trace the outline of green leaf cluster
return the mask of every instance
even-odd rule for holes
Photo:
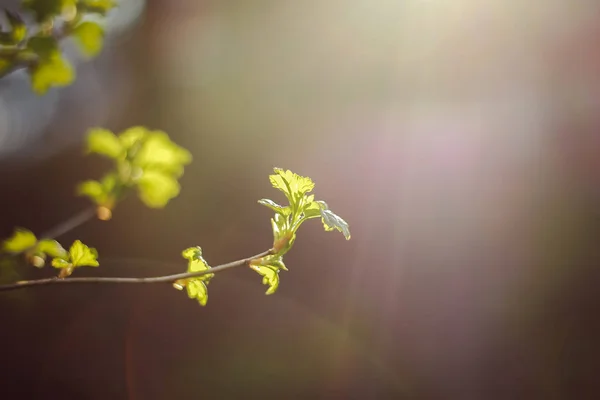
[[[35,266],[39,268],[43,267],[48,257],[56,257],[61,258],[66,256],[67,252],[56,240],[48,239],[38,239],[33,232],[22,228],[17,228],[11,237],[5,240],[2,245],[2,250],[7,253],[16,254],[25,253],[25,257]]]
[[[296,234],[302,223],[309,219],[320,217],[326,231],[339,230],[348,241],[351,236],[347,222],[331,211],[324,201],[315,200],[314,195],[309,194],[316,186],[310,178],[301,176],[289,170],[284,170],[280,168],[274,168],[275,174],[268,176],[273,187],[283,192],[289,205],[281,205],[269,199],[260,199],[259,203],[273,210],[275,214],[271,221],[274,239],[273,246],[274,254],[251,262],[251,267],[263,277],[263,283],[270,285],[267,294],[274,293],[279,285],[279,270],[287,270],[283,263],[283,257],[291,248],[296,238]]]
[[[5,11],[6,18],[9,23],[9,30],[0,30],[0,76],[10,72],[13,68],[26,67],[31,78],[32,90],[39,95],[43,94],[53,87],[62,87],[71,84],[75,77],[74,68],[64,56],[59,46],[59,40],[69,37],[73,38],[83,55],[88,58],[98,55],[104,44],[104,28],[97,22],[89,20],[88,16],[93,15],[103,17],[116,6],[116,2],[109,0],[24,0],[22,4],[24,13],[32,14],[38,26],[28,29],[20,15]]]
[[[189,298],[197,300],[201,306],[206,306],[208,299],[207,287],[214,274],[211,273],[192,278],[179,280],[174,283],[174,287],[179,290],[182,290],[185,286]],[[209,270],[210,267],[202,256],[202,251],[200,247],[192,247],[182,251],[182,256],[189,261],[188,262],[187,273]]]
[[[93,267],[98,267],[99,263],[97,260],[98,254],[95,248],[91,248],[84,244],[80,240],[76,240],[71,246],[68,252],[61,257],[55,257],[52,261],[52,266],[61,270],[59,277],[64,278],[70,275],[76,267],[88,266]]]
[[[94,128],[88,132],[87,143],[87,152],[99,154],[113,160],[116,167],[100,180],[91,180],[81,183],[76,190],[79,195],[87,196],[100,207],[112,209],[128,188],[137,188],[140,199],[150,208],[164,208],[170,200],[176,197],[180,191],[180,185],[178,179],[183,175],[184,167],[192,161],[192,156],[188,151],[171,141],[167,134],[161,131],[153,131],[141,126],[136,126],[128,129],[118,135],[106,129]]]

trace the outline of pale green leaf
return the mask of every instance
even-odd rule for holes
[[[41,58],[38,63],[30,67],[31,82],[33,91],[39,94],[44,94],[52,87],[56,86],[57,87],[70,85],[74,78],[74,72],[72,67],[66,59],[65,60],[59,52],[49,58]]]
[[[277,213],[287,216],[291,213],[291,211],[290,207],[286,206],[284,207],[269,199],[262,199],[258,201],[258,203],[271,209]]]
[[[187,272],[197,272],[207,270],[211,268],[207,263],[202,256],[202,252],[200,247],[192,247],[187,249],[182,252],[182,256],[189,261],[188,264],[188,268]],[[213,274],[208,274],[200,277],[215,275]]]
[[[326,231],[331,231],[335,229],[342,233],[348,241],[351,237],[348,223],[340,217],[331,211],[327,209],[323,210],[321,210],[323,224]]]
[[[90,152],[100,154],[115,159],[120,157],[124,153],[124,148],[117,136],[109,130],[101,128],[93,128],[88,130],[87,139],[87,151]]]
[[[181,176],[185,165],[189,164],[192,160],[191,154],[185,149],[172,142],[166,133],[159,131],[153,131],[145,139],[141,148],[137,154],[134,163],[145,170],[151,169],[171,174],[177,177]]]
[[[194,278],[187,279],[185,284],[189,297],[197,299],[202,306],[206,305],[208,298],[207,286],[208,282],[215,274],[207,274]],[[200,247],[192,247],[184,250],[182,254],[183,257],[188,260],[188,267],[187,272],[196,272],[208,270],[210,267],[206,262],[202,256],[202,251]]]
[[[263,278],[263,284],[269,286],[268,290],[265,293],[268,295],[275,293],[279,285],[279,268],[271,266],[259,265],[251,265],[251,268],[260,274]]]
[[[96,249],[89,247],[77,239],[72,245],[69,251],[70,261],[73,267],[85,266],[89,266],[96,267],[100,265],[97,260],[98,254]]]
[[[68,252],[55,240],[49,239],[40,240],[36,246],[36,251],[38,251],[48,255],[48,256],[53,257],[63,258],[67,256]]]
[[[186,287],[189,298],[194,299],[198,301],[200,305],[205,306],[207,303],[208,298],[207,287],[204,281],[197,279],[191,279],[187,282]]]
[[[36,237],[31,231],[21,228],[16,228],[15,231],[11,237],[3,242],[3,249],[8,252],[15,253],[19,253],[29,249],[35,245],[37,241]]]
[[[72,264],[68,261],[62,258],[54,258],[51,263],[54,268],[60,268],[58,269],[67,268],[71,268],[72,266]]]
[[[274,188],[281,190],[286,196],[292,205],[296,203],[297,200],[305,194],[313,190],[315,185],[310,178],[298,175],[289,170],[285,171],[280,168],[274,168],[275,174],[269,176],[270,181]]]
[[[93,57],[97,55],[102,48],[104,39],[104,29],[97,23],[89,21],[85,21],[75,27],[72,34],[82,53],[88,57]]]
[[[93,200],[95,203],[100,204],[103,200],[105,195],[103,187],[101,183],[95,180],[88,180],[79,184],[76,189],[76,193],[82,196],[86,196]]]
[[[145,170],[138,181],[138,187],[141,200],[148,206],[152,208],[164,208],[170,200],[178,195],[180,191],[180,185],[174,178],[162,172],[150,170]]]
[[[130,149],[148,136],[149,132],[148,129],[142,126],[135,126],[130,128],[129,128],[119,134],[119,139],[125,148],[128,150]]]

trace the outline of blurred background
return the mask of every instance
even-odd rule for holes
[[[133,197],[118,207],[111,222],[93,221],[59,238],[66,246],[77,238],[99,249],[102,268],[78,272],[82,276],[154,276],[184,271],[181,249],[199,244],[212,265],[255,254],[271,246],[270,211],[255,202],[264,197],[283,200],[267,181],[274,165],[314,178],[316,195],[350,223],[353,238],[347,243],[339,233],[326,233],[316,220],[302,227],[277,294],[268,297],[258,275],[243,268],[219,274],[211,284],[208,306],[204,308],[169,286],[68,286],[0,293],[1,397],[8,399],[307,399],[600,399],[600,317],[599,218],[600,196],[600,3],[582,0],[450,0],[237,0],[120,0],[120,8],[109,17],[107,43],[101,55],[90,63],[78,60],[70,42],[64,49],[77,66],[77,83],[41,97],[32,94],[26,75],[18,71],[0,81],[0,235],[7,238],[18,225],[39,234],[88,206],[87,200],[73,196],[77,182],[101,176],[110,164],[99,158],[82,156],[86,128],[98,125],[118,132],[135,124],[163,130],[195,156],[182,179],[182,194],[163,211],[149,210]],[[44,273],[24,268],[20,277],[34,278]],[[2,270],[3,281],[20,279]]]

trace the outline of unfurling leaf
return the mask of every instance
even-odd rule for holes
[[[284,215],[288,215],[292,212],[289,206],[282,206],[273,201],[269,199],[262,199],[258,201],[258,203],[267,207],[268,207],[277,213]]]
[[[279,279],[279,269],[269,266],[253,265],[250,267],[260,274],[263,278],[262,284],[270,286],[265,293],[265,294],[269,295],[275,293],[279,285],[280,280]]]
[[[263,277],[263,284],[270,286],[266,292],[267,295],[275,293],[279,285],[280,280],[279,277],[279,271],[282,270],[288,271],[285,265],[281,256],[277,254],[270,255],[257,259],[251,261],[249,266]]]
[[[60,258],[54,258],[52,261],[52,266],[59,269],[72,267],[72,264],[68,261],[64,259]]]
[[[208,297],[207,286],[211,278],[214,277],[214,274],[206,274],[197,277],[179,280],[173,284],[176,289],[180,290],[184,287],[186,287],[189,298],[196,299],[204,307],[207,303]],[[202,252],[200,247],[191,247],[182,252],[183,257],[188,260],[188,267],[187,272],[196,272],[209,270],[210,266],[206,262],[202,256]]]
[[[105,207],[109,209],[112,209],[116,200],[117,194],[115,191],[117,187],[117,176],[113,173],[109,173],[100,181],[90,180],[80,183],[77,187],[76,193],[81,196],[85,196],[91,199],[96,204],[101,207]]]
[[[208,298],[207,287],[204,281],[197,279],[190,279],[186,285],[188,297],[192,299],[196,299],[200,305],[205,306],[207,303]]]
[[[80,240],[76,240],[72,245],[69,251],[69,263],[74,267],[87,266],[96,267],[100,265],[97,260],[98,254],[96,249],[88,247],[87,245],[83,244]],[[53,261],[53,267],[54,265],[54,260],[58,260],[56,257]]]
[[[11,237],[3,242],[3,250],[7,252],[14,253],[18,253],[22,252],[31,248],[36,244],[37,240],[36,236],[30,231],[22,228],[17,228]]]
[[[148,206],[152,208],[164,208],[170,200],[178,195],[180,191],[179,183],[172,177],[162,172],[149,170],[150,171],[144,171],[141,177],[138,181],[138,187],[141,200]]]
[[[56,240],[48,239],[40,240],[36,246],[36,251],[43,253],[51,257],[55,257],[62,258],[66,257],[68,253]]]
[[[349,226],[346,221],[331,211],[327,209],[325,210],[321,210],[323,224],[326,231],[331,231],[335,229],[342,233],[347,240],[351,239],[351,235],[349,230]]]
[[[107,129],[99,128],[93,128],[88,130],[87,139],[87,152],[100,154],[115,159],[119,157],[123,154],[124,149],[120,141],[117,136]]]

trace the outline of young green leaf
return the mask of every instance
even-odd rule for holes
[[[275,174],[269,176],[270,181],[274,188],[281,190],[286,196],[292,206],[296,206],[296,201],[305,194],[313,190],[315,185],[310,178],[298,175],[289,170],[285,171],[280,168],[274,168]]]
[[[330,210],[326,202],[322,201],[313,201],[306,206],[304,213],[306,218],[313,218],[319,216],[321,216],[324,227],[326,231],[331,231],[335,229],[341,232],[348,241],[351,237],[348,223]]]
[[[348,241],[351,237],[348,223],[340,217],[331,211],[327,209],[321,209],[322,220],[323,224],[326,231],[331,231],[335,229],[342,233]]]
[[[204,307],[207,303],[208,297],[207,286],[211,278],[214,277],[214,274],[208,274],[176,282],[175,287],[181,290],[184,285],[186,287],[189,299],[197,299],[199,303]],[[192,247],[182,251],[182,256],[188,260],[188,267],[187,272],[196,272],[208,270],[210,267],[206,262],[202,256],[202,252],[200,247]]]
[[[263,277],[262,283],[269,286],[265,294],[269,295],[275,293],[278,288],[280,280],[279,277],[279,269],[274,267],[269,266],[255,265],[251,265],[252,270],[253,269]]]
[[[71,268],[72,266],[72,264],[68,261],[62,258],[54,258],[51,263],[53,267],[61,269],[64,268]]]
[[[282,256],[277,254],[273,255],[270,255],[257,259],[251,261],[249,266],[263,277],[263,284],[270,286],[266,292],[267,295],[275,293],[279,285],[280,280],[279,277],[279,271],[283,269],[283,270],[287,271]]]
[[[43,239],[37,243],[35,250],[39,252],[43,253],[51,257],[55,257],[62,258],[67,257],[68,253],[56,240],[48,239]]]
[[[118,158],[123,154],[124,150],[123,146],[119,139],[109,130],[101,128],[93,128],[88,130],[87,139],[87,151],[91,153],[97,153],[114,159]]]
[[[153,169],[179,178],[183,174],[184,166],[192,162],[192,156],[188,151],[172,142],[166,133],[160,131],[156,131],[150,133],[145,139],[141,148],[135,157],[134,164],[145,170]]]
[[[200,247],[192,247],[182,251],[182,257],[188,260],[188,267],[187,272],[197,272],[207,270],[211,268],[207,263],[202,256],[202,251]],[[206,274],[194,279],[203,279],[208,280],[214,276],[214,274]]]
[[[99,206],[105,207],[109,209],[112,209],[116,200],[116,195],[115,191],[117,187],[118,179],[115,173],[108,173],[101,181],[89,180],[83,182],[78,185],[76,191],[77,195],[89,197],[93,202]]]
[[[61,54],[58,53],[53,56],[40,59],[38,63],[29,68],[32,86],[33,91],[38,94],[44,94],[53,86],[59,87],[69,85],[74,79],[74,72],[72,67],[67,60],[63,58]]]
[[[22,252],[31,248],[36,244],[37,240],[36,236],[30,231],[22,228],[16,228],[15,231],[11,237],[3,242],[3,250],[7,252],[14,253],[18,253]]]
[[[204,306],[207,304],[208,298],[207,286],[206,286],[205,282],[199,279],[190,279],[186,285],[187,292],[190,299],[196,299],[200,305]]]
[[[91,248],[84,244],[80,240],[76,240],[72,245],[69,250],[69,254],[70,262],[73,267],[86,266],[96,267],[100,265],[97,260],[98,254],[95,248]]]
[[[291,211],[290,207],[286,206],[285,207],[280,205],[269,199],[262,199],[258,201],[258,203],[267,207],[268,207],[277,213],[285,216],[290,215]]]
[[[143,140],[148,136],[148,129],[142,126],[135,126],[127,129],[119,134],[119,139],[125,148],[128,150],[139,143]]]
[[[145,170],[138,181],[138,186],[140,198],[148,207],[155,208],[164,208],[170,200],[178,195],[180,191],[180,185],[174,178],[162,172],[150,170]]]
[[[98,23],[87,21],[76,26],[73,31],[73,35],[82,53],[88,57],[93,57],[97,55],[102,48],[104,39],[104,30]]]

